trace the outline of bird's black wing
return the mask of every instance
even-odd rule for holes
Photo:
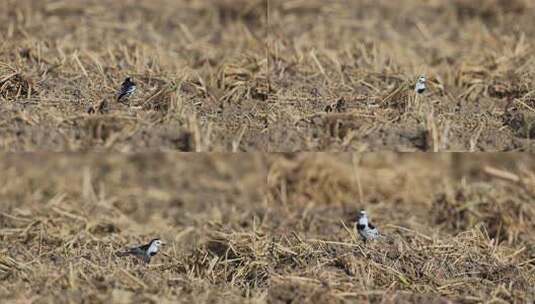
[[[150,244],[151,243],[147,244],[137,247],[139,249],[145,252],[149,249],[150,245]]]
[[[123,97],[127,96],[129,92],[132,85],[134,85],[134,83],[128,79],[126,79],[121,85],[120,89],[117,95],[118,95],[117,100],[120,101]]]
[[[121,99],[123,99],[128,93],[128,89],[123,83],[123,85],[117,95],[117,101],[121,101]]]

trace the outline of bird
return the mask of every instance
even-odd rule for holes
[[[418,94],[422,94],[426,89],[426,77],[423,75],[421,75],[418,79],[415,85],[415,92]]]
[[[116,254],[119,256],[125,256],[132,255],[141,258],[146,264],[150,263],[151,258],[157,254],[161,246],[166,244],[158,238],[154,238],[149,243],[137,247],[133,247],[129,248],[125,251],[119,252]]]
[[[370,222],[369,221],[366,211],[362,210],[359,213],[359,214],[356,226],[359,234],[364,241],[378,239],[380,236],[378,229]]]
[[[117,101],[121,103],[124,99],[128,99],[129,98],[133,95],[136,90],[136,84],[132,81],[131,77],[127,77],[123,82],[121,85],[121,87],[117,93]]]

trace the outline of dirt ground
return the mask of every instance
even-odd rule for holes
[[[24,150],[86,151],[90,150],[139,151],[153,150],[206,151],[373,151],[381,150],[424,151],[533,151],[535,105],[532,94],[534,21],[535,5],[530,0],[398,0],[216,0],[127,0],[123,1],[101,0],[5,0],[0,15],[0,148],[11,151]],[[116,103],[114,96],[123,79],[129,75],[134,77],[139,90],[126,104]],[[415,96],[411,88],[420,74],[427,75],[429,90],[421,96]]]
[[[260,154],[160,154],[124,155],[40,154],[4,155],[0,160],[0,297],[8,303],[121,303],[138,302],[161,303],[345,303],[532,303],[535,299],[535,205],[535,157],[524,154],[346,154],[342,153]],[[116,252],[128,246],[145,242],[154,237],[161,237],[167,244],[147,267],[134,259],[115,256]],[[353,229],[356,213],[364,207],[385,237],[376,242],[363,243]]]

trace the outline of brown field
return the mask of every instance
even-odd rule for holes
[[[267,150],[267,143],[260,134],[266,126],[261,114],[266,104],[257,100],[265,95],[266,52],[265,47],[265,0],[194,0],[190,1],[162,0],[139,1],[91,0],[58,1],[24,0],[8,0],[3,2],[0,12],[0,34],[3,38],[0,48],[0,147],[5,150],[104,150],[133,151],[156,150],[209,151]],[[116,102],[115,94],[124,78],[129,75],[133,77],[138,86],[138,91],[126,105]]]
[[[535,69],[533,47],[535,35],[535,2],[528,0],[347,0],[273,0],[271,12],[271,75],[274,92],[270,113],[276,122],[271,129],[271,151],[358,151],[381,150],[425,151],[490,151],[533,150],[535,106],[533,94]],[[429,89],[423,96],[416,97],[411,88],[420,74],[427,74]]]
[[[528,0],[11,0],[2,1],[0,13],[0,151],[33,151],[0,155],[0,302],[17,303],[354,303],[535,303],[535,157],[528,154],[450,154],[342,153],[346,151],[533,151],[535,131],[534,63],[535,4]],[[120,250],[158,236],[168,243],[149,265],[115,254]],[[385,236],[379,241],[364,243],[354,231],[355,215],[364,207]],[[115,101],[115,93],[126,76],[133,77],[139,89],[125,104]],[[411,88],[419,75],[426,74],[429,89],[418,97]],[[339,153],[229,154],[236,151],[271,152],[326,151]],[[217,152],[176,155],[167,151]],[[34,151],[76,151],[82,153],[56,154]]]
[[[408,303],[532,303],[535,299],[535,191],[535,157],[518,154],[501,155],[391,154],[252,154],[237,155],[224,154],[64,155],[35,154],[3,155],[0,164],[0,298],[9,303],[122,303],[137,302],[164,303],[173,302],[196,303]],[[157,235],[169,243],[149,266],[137,264],[134,259],[115,257],[116,250],[146,241]],[[386,237],[378,242],[363,243],[352,229],[356,212],[364,207]]]
[[[535,115],[533,93],[534,66],[533,43],[535,36],[535,6],[531,0],[270,0],[269,11],[267,0],[131,0],[127,1],[101,0],[4,0],[0,14],[0,147],[4,150],[49,150],[64,151],[105,150],[124,151],[169,150],[192,151],[346,151],[391,150],[416,151],[532,151]],[[127,74],[133,76],[140,88],[127,105],[115,102],[114,94]],[[429,91],[422,96],[415,97],[409,87],[421,73],[428,75]]]

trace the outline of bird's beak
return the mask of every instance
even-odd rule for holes
[[[166,245],[167,243],[163,241],[162,240],[161,245]]]

